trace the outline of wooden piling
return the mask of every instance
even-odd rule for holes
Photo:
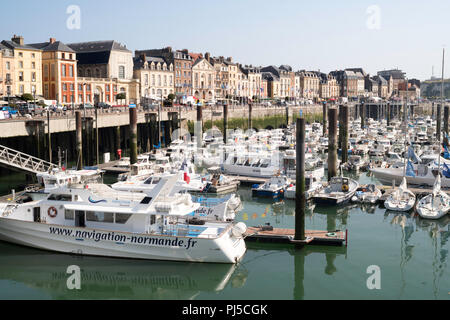
[[[306,204],[305,187],[305,120],[302,116],[301,118],[297,119],[296,128],[297,133],[296,134],[296,204],[295,213],[296,211],[295,220],[295,240],[300,241],[305,241],[305,208]]]
[[[118,150],[122,149],[121,148],[121,131],[120,126],[117,126],[115,129],[115,159],[117,160],[121,159],[120,158],[118,154]]]
[[[361,129],[364,129],[365,125],[366,109],[365,111],[366,107],[365,104],[360,104],[360,108],[361,112],[360,111],[361,117]]]
[[[136,108],[131,108],[129,109],[130,129],[130,163],[132,164],[136,164],[137,162],[138,153],[137,148],[137,112]]]
[[[337,176],[337,138],[337,108],[329,108],[328,113],[328,120],[329,126],[328,133],[329,137],[328,140],[329,144],[328,149],[328,180],[330,181],[332,177]]]
[[[286,128],[290,127],[289,126],[289,117],[290,119],[289,114],[289,106],[286,106]]]
[[[77,168],[78,170],[82,170],[83,166],[82,145],[82,124],[81,111],[76,111],[75,116],[76,114],[76,139],[77,159]]]
[[[197,105],[197,120],[195,126],[195,135],[197,138],[197,147],[200,148],[202,147],[203,139],[203,116],[202,107],[201,105]]]
[[[387,104],[387,110],[386,114],[387,118],[387,126],[390,126],[391,116],[391,106],[389,102]]]
[[[323,136],[326,136],[327,132],[327,127],[328,111],[328,107],[326,102],[324,102],[323,105]]]
[[[228,106],[229,105],[225,104],[223,106],[223,138],[224,144],[227,144],[227,138],[228,120]]]
[[[340,112],[342,112],[342,115],[340,115],[340,123],[339,128],[341,140],[341,151],[342,149],[341,158],[341,162],[345,164],[348,160],[348,120],[349,122],[348,106],[344,105],[343,105],[341,106],[340,107]]]
[[[250,131],[253,127],[252,118],[252,105],[253,104],[249,103],[249,112],[248,127]]]

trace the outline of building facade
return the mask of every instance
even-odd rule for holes
[[[215,100],[215,71],[214,66],[203,57],[199,57],[194,63],[192,67],[192,83],[194,95],[197,99],[201,99],[207,101],[211,101]]]
[[[77,60],[75,51],[74,51],[63,43],[53,38],[50,38],[49,42],[30,44],[29,46],[42,50],[42,72],[43,94],[44,99],[49,100],[54,100],[60,105],[69,105],[78,103],[77,68]]]
[[[101,102],[114,105],[124,105],[132,103],[140,103],[140,95],[139,81],[133,78],[133,61],[132,52],[123,45],[115,41],[94,41],[96,42],[75,43],[66,45],[70,48],[75,51],[77,57],[78,77],[78,102],[95,104]],[[126,97],[123,99],[118,99],[117,94]]]
[[[8,99],[13,96],[15,96],[15,86],[14,82],[15,74],[15,67],[14,54],[13,50],[1,44],[0,45],[0,99]]]
[[[31,94],[36,97],[41,98],[42,96],[42,51],[40,50],[24,44],[24,38],[20,36],[15,36],[9,41],[2,41],[3,46],[13,51],[14,59],[14,78],[12,82],[14,83],[14,94],[17,96],[21,96],[24,94]]]
[[[167,99],[170,94],[175,94],[174,65],[160,57],[149,57],[144,54],[134,59],[134,77],[139,80],[140,84],[141,100],[144,103],[148,103],[152,100],[162,100]]]

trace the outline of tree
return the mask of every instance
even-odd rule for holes
[[[32,94],[26,93],[22,95],[21,98],[22,100],[27,101],[25,102],[32,101],[34,99]]]
[[[175,99],[175,95],[171,93],[172,94],[169,94],[167,99],[170,101],[176,100]]]
[[[126,94],[124,93],[118,93],[116,96],[116,100],[125,100],[126,98]]]

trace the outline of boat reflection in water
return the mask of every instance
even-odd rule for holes
[[[20,290],[15,297],[13,293],[2,293],[2,299],[116,299],[184,300],[194,299],[201,293],[219,293],[230,284],[234,288],[245,285],[248,272],[235,265],[183,263],[174,262],[116,259],[55,254],[0,242],[0,279],[15,285],[23,285],[32,290]],[[67,268],[72,265],[79,266],[81,271],[81,290],[68,290],[67,285],[67,279],[72,275],[67,273]]]
[[[438,299],[439,293],[442,289],[439,285],[444,274],[448,274],[447,265],[447,260],[449,251],[447,243],[450,237],[450,216],[447,215],[437,220],[424,219],[417,215],[402,213],[400,214],[394,211],[386,211],[384,216],[386,220],[392,217],[391,224],[400,226],[402,230],[400,260],[401,280],[402,284],[401,288],[401,295],[405,292],[406,280],[405,272],[407,264],[412,259],[415,246],[409,242],[415,232],[426,231],[431,240],[432,246],[432,259],[431,263],[432,281],[432,288],[434,299]]]

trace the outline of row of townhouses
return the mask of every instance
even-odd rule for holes
[[[170,47],[159,49],[130,51],[126,46],[115,41],[101,41],[66,44],[51,37],[48,42],[25,44],[23,36],[15,36],[10,40],[5,40],[0,42],[0,99],[8,99],[29,94],[41,99],[52,100],[64,105],[101,102],[114,105],[134,103],[149,103],[167,98],[171,95],[181,102],[189,97],[206,101],[219,101],[225,99],[246,103],[250,101],[265,99],[273,99],[297,101],[306,99],[317,102],[337,99],[341,97],[355,98],[370,97],[391,98],[409,94],[411,98],[420,96],[420,84],[418,80],[405,81],[405,74],[398,69],[381,71],[374,76],[365,73],[362,68],[351,68],[333,71],[327,74],[319,71],[294,70],[288,65],[259,67],[239,64],[230,57],[214,57],[209,53],[194,53],[187,50],[174,50]]]

